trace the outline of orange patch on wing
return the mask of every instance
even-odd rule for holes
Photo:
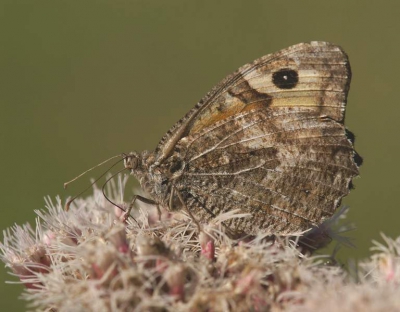
[[[193,125],[190,131],[190,134],[200,131],[222,120],[226,119],[239,113],[244,109],[246,105],[242,102],[237,99],[234,103],[230,103],[229,108],[221,111],[214,107],[211,110],[211,112],[205,112],[201,114]]]
[[[263,102],[258,102],[253,104],[249,104],[244,107],[241,111],[245,112],[246,111],[257,109],[266,109],[270,105],[269,102],[265,102],[265,101]]]

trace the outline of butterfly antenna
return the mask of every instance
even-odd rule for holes
[[[126,169],[127,168],[124,168],[120,170],[107,179],[103,185],[102,190],[103,195],[107,201],[113,205],[114,206],[120,209],[125,212],[126,212],[126,209],[119,205],[115,203],[107,196],[105,192],[105,188],[108,182],[109,182],[117,175]],[[131,216],[130,216],[136,223],[139,227],[139,224],[135,218]]]
[[[87,170],[82,173],[76,177],[69,181],[64,183],[64,189],[66,189],[69,184],[75,181],[87,173],[100,166],[101,166],[106,163],[115,158],[120,157],[125,155],[123,154],[118,154],[120,155],[116,155],[102,162]],[[111,166],[110,170],[112,168]]]
[[[69,209],[70,205],[77,197],[81,195],[85,192],[90,188],[98,181],[115,166],[123,160],[126,158],[122,158],[115,163],[102,174],[92,183],[85,189],[81,192],[73,197],[69,200],[67,202],[64,208],[67,212]],[[97,167],[98,167],[111,160],[117,157],[121,157],[121,155],[116,155],[97,165],[84,172],[75,178],[68,182],[64,183],[64,189],[70,183],[76,180],[88,172],[92,170]],[[125,168],[121,170],[121,171],[126,169]]]

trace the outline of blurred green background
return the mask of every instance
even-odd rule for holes
[[[65,197],[80,191],[90,178],[85,178],[67,191],[63,191],[62,183],[112,155],[133,150],[153,149],[162,135],[210,89],[226,75],[253,59],[296,43],[313,40],[330,41],[341,45],[350,56],[353,74],[346,124],[357,136],[356,148],[365,160],[359,179],[355,180],[356,189],[343,203],[351,207],[348,219],[359,228],[352,233],[357,249],[341,248],[340,257],[344,262],[351,258],[359,259],[368,256],[372,238],[380,240],[380,231],[396,238],[400,233],[399,223],[400,213],[398,202],[400,145],[398,136],[400,128],[399,77],[400,69],[399,0],[374,2],[341,0],[329,1],[259,1],[209,0],[187,1],[112,0],[106,1],[0,0],[0,71],[1,207],[0,229],[27,222],[34,224],[34,209],[44,208],[44,195]],[[24,311],[26,303],[16,300],[23,287],[3,284],[5,280],[15,280],[1,267],[0,294],[0,311]]]

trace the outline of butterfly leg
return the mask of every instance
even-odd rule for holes
[[[172,201],[172,196],[173,196],[175,192],[184,208],[188,213],[191,218],[196,225],[198,229],[199,233],[201,233],[201,227],[199,223],[196,219],[192,214],[191,212],[187,207],[180,193],[176,188],[177,187],[173,186],[170,199],[170,204]],[[171,210],[171,205],[170,208]]]
[[[139,195],[134,195],[133,199],[132,199],[130,204],[125,214],[124,218],[124,222],[126,222],[129,217],[132,210],[135,202],[138,200],[142,201],[144,203],[156,206],[159,214],[160,219],[161,217],[161,212],[158,203],[153,200],[149,199]]]

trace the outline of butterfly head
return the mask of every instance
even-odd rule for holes
[[[168,186],[166,182],[168,180],[158,162],[156,160],[155,154],[148,151],[144,151],[140,153],[132,152],[123,156],[125,168],[130,171],[131,174],[140,182],[141,188],[151,196],[151,198],[157,202],[162,202],[166,195],[167,190]]]
[[[124,167],[130,171],[135,171],[138,167],[141,159],[140,155],[136,152],[132,152],[128,154],[125,154],[124,157]]]

